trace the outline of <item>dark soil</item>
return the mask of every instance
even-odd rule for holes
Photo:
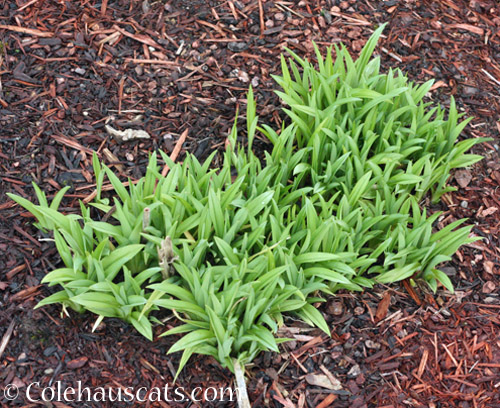
[[[55,290],[40,284],[42,277],[60,263],[54,245],[32,226],[33,218],[5,196],[10,191],[34,200],[33,180],[52,196],[65,184],[72,187],[63,204],[63,211],[72,211],[93,192],[91,154],[94,150],[124,178],[138,179],[144,172],[148,154],[158,149],[171,153],[180,134],[189,129],[183,148],[202,159],[215,149],[222,150],[237,110],[244,111],[249,83],[255,88],[261,120],[279,127],[282,117],[271,74],[279,73],[279,55],[285,47],[313,59],[312,39],[321,47],[341,41],[356,55],[377,25],[389,21],[378,49],[384,68],[399,67],[415,81],[436,80],[429,99],[448,107],[452,94],[465,115],[474,117],[463,137],[491,137],[496,139],[475,149],[486,158],[469,170],[458,171],[450,182],[460,188],[443,198],[441,222],[466,217],[482,241],[461,248],[444,270],[456,285],[455,295],[441,289],[434,296],[427,288],[404,285],[378,286],[368,293],[341,293],[320,307],[332,329],[331,339],[290,319],[283,334],[296,340],[281,346],[282,354],[262,353],[247,370],[250,397],[255,407],[500,407],[500,278],[499,237],[500,215],[498,138],[500,131],[500,5],[493,0],[285,1],[216,0],[154,2],[90,0],[84,2],[0,1],[0,251],[0,399],[1,406],[31,406],[26,391],[29,384],[38,382],[29,395],[36,399],[46,386],[81,387],[184,387],[188,392],[196,387],[233,387],[233,375],[210,358],[193,357],[175,383],[171,384],[180,356],[165,354],[174,339],[160,338],[151,343],[121,321],[108,319],[93,333],[94,315],[63,315],[57,305],[33,310],[37,302]],[[104,130],[105,123],[117,129],[144,129],[152,138],[119,143]],[[235,402],[162,402],[145,406],[236,406]],[[45,406],[137,406],[141,403],[52,403]],[[11,383],[21,390],[15,401],[4,399],[4,388]],[[318,385],[324,380],[341,385],[332,389]],[[266,149],[268,143],[262,138],[255,148]]]

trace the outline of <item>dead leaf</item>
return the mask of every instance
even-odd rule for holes
[[[488,281],[483,285],[482,292],[486,294],[492,293],[495,291],[496,287],[495,283],[492,281]]]
[[[12,385],[16,387],[17,388],[22,388],[26,386],[26,385],[20,378],[16,377],[12,380]]]
[[[494,274],[493,267],[494,267],[494,263],[493,262],[488,260],[483,263],[484,270],[488,273],[490,274]]]
[[[439,88],[444,87],[448,87],[448,86],[444,81],[440,80],[438,80],[431,86],[430,91],[432,91]]]
[[[336,387],[340,387],[339,389],[343,388],[339,380],[335,377],[333,375],[322,363],[320,366],[321,371],[326,375],[332,385]]]
[[[486,209],[485,209],[479,214],[477,214],[481,217],[486,217],[495,213],[499,209],[496,207],[490,207]]]
[[[375,317],[377,322],[382,320],[386,317],[389,305],[390,305],[391,299],[391,295],[389,291],[386,291],[384,295],[377,308],[376,315]]]
[[[294,339],[301,342],[306,342],[310,341],[314,339],[314,336],[304,335],[303,335],[298,334],[293,336]]]
[[[318,386],[324,388],[332,390],[338,390],[342,389],[342,385],[341,384],[337,379],[335,384],[332,384],[331,380],[326,375],[322,374],[316,375],[318,374],[307,374],[305,377],[307,383],[314,386]]]
[[[238,73],[238,78],[241,82],[246,83],[250,80],[248,75],[246,71],[240,70]]]
[[[463,169],[464,170],[459,170],[455,172],[455,176],[454,174],[455,179],[461,188],[463,188],[467,187],[472,179],[472,176],[469,170]]]
[[[108,125],[105,126],[106,131],[115,138],[118,142],[123,142],[136,139],[149,139],[150,135],[144,130],[128,129],[121,131],[115,129]]]

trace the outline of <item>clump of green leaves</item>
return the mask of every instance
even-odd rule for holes
[[[481,139],[456,141],[467,121],[460,122],[453,99],[449,111],[421,102],[432,84],[413,85],[400,71],[379,72],[379,58],[370,59],[383,27],[379,28],[366,45],[355,63],[344,47],[329,49],[324,59],[317,49],[319,69],[291,52],[289,65],[282,59],[283,76],[275,78],[284,90],[277,93],[289,106],[290,123],[279,132],[266,125],[259,126],[253,94],[250,88],[246,116],[247,147],[239,146],[235,122],[221,168],[210,168],[214,154],[202,164],[189,153],[182,164],[172,162],[162,151],[160,155],[171,171],[162,178],[156,154],[152,154],[144,177],[127,188],[95,155],[93,162],[98,194],[92,206],[100,215],[91,217],[91,208],[81,204],[81,215],[64,215],[57,211],[65,189],[57,194],[50,205],[37,185],[38,206],[14,194],[9,196],[36,216],[39,228],[52,231],[64,267],[49,273],[42,282],[63,288],[38,304],[60,303],[77,311],[90,310],[98,315],[98,322],[105,317],[118,317],[133,324],[135,328],[151,340],[154,310],[169,309],[183,323],[163,335],[185,333],[168,352],[183,351],[179,370],[193,353],[212,355],[224,366],[234,370],[233,358],[244,366],[263,350],[278,350],[277,345],[284,340],[274,336],[287,313],[331,333],[321,313],[312,305],[341,289],[361,290],[378,282],[389,283],[409,278],[425,280],[435,292],[439,282],[453,291],[449,278],[435,267],[450,258],[460,245],[476,240],[469,237],[471,226],[458,228],[465,220],[456,221],[436,233],[433,227],[440,213],[428,216],[418,203],[429,191],[435,200],[451,189],[445,185],[452,169],[473,164],[481,157],[464,153]],[[254,155],[252,146],[256,131],[261,131],[274,145],[262,161]],[[105,176],[110,181],[116,194],[111,201],[100,196]]]
[[[316,47],[319,69],[289,50],[292,58],[288,62],[282,57],[282,75],[274,78],[283,90],[276,92],[290,108],[284,109],[292,123],[278,135],[275,130],[265,125],[260,129],[275,144],[268,161],[282,167],[281,184],[287,184],[292,192],[309,185],[330,205],[329,212],[352,228],[350,240],[358,257],[365,256],[366,262],[357,272],[357,283],[368,287],[373,279],[366,280],[365,276],[374,277],[377,282],[387,283],[415,276],[423,278],[435,292],[438,281],[453,291],[449,278],[434,266],[447,260],[467,239],[471,227],[452,230],[466,220],[457,221],[438,234],[432,234],[433,225],[440,213],[428,217],[419,207],[419,202],[429,191],[434,201],[455,188],[446,186],[451,169],[468,166],[480,160],[481,156],[465,153],[474,145],[486,139],[468,139],[457,142],[458,136],[470,120],[458,121],[464,115],[458,114],[453,97],[448,112],[438,106],[432,108],[422,100],[432,86],[433,80],[421,85],[414,84],[398,69],[381,75],[379,58],[370,59],[382,30],[383,25],[370,38],[357,60],[353,61],[345,46],[328,48],[325,59]],[[323,210],[325,205],[317,203],[317,211]]]

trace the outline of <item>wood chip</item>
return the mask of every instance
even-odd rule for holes
[[[0,29],[4,29],[7,30],[21,33],[40,37],[53,37],[54,35],[53,33],[39,30],[37,29],[33,29],[22,27],[10,25],[1,25],[0,23]]]
[[[68,362],[66,365],[67,368],[72,370],[80,368],[84,366],[88,361],[88,357],[79,357],[81,358],[74,359]]]
[[[446,26],[449,28],[454,28],[468,31],[481,36],[484,34],[484,30],[481,28],[469,24],[465,24],[459,23],[461,24],[453,24]]]

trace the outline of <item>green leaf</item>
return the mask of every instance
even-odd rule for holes
[[[339,273],[329,269],[321,267],[315,267],[311,268],[304,269],[304,274],[307,278],[312,276],[324,279],[325,280],[333,282],[340,283],[350,284],[352,282],[343,275]]]
[[[210,326],[213,333],[215,333],[216,338],[219,345],[222,345],[226,336],[226,332],[222,323],[222,322],[213,309],[208,306],[206,306],[206,310],[208,314],[210,323]]]
[[[433,269],[433,272],[436,279],[440,282],[453,294],[454,292],[453,284],[449,278],[445,273],[438,269]]]
[[[261,344],[264,350],[271,350],[275,352],[279,352],[275,339],[269,331],[255,325],[249,330],[248,330],[247,334],[253,337],[257,342]]]
[[[215,336],[211,330],[198,329],[187,334],[171,346],[172,347],[168,350],[168,354],[187,349],[194,349],[198,345],[209,344],[213,344],[215,340]]]
[[[419,265],[417,263],[413,263],[402,267],[396,268],[385,273],[380,274],[376,279],[377,282],[382,283],[391,283],[403,280],[412,276],[418,269]]]
[[[235,265],[240,263],[240,260],[237,254],[233,252],[233,251],[230,245],[222,239],[216,236],[215,235],[214,240],[222,255],[229,260],[230,263]]]
[[[356,254],[351,253],[340,253],[336,254],[321,252],[308,252],[310,253],[305,253],[294,257],[293,260],[296,265],[299,265],[307,263],[318,263],[326,261],[333,261],[342,260],[343,258],[347,258]]]
[[[132,324],[143,336],[152,341],[153,339],[152,327],[150,322],[144,315],[139,318],[139,314],[138,312],[134,312],[132,316],[131,318],[130,316],[130,321]]]
[[[154,290],[163,292],[174,296],[183,301],[195,303],[195,299],[191,292],[177,285],[165,281],[161,283],[149,285],[148,288]]]
[[[200,318],[205,321],[210,321],[204,309],[196,304],[188,302],[176,300],[168,299],[159,299],[154,301],[153,300],[153,304],[168,309],[174,310],[196,316]]]
[[[311,325],[319,328],[325,332],[326,334],[330,336],[330,331],[326,322],[320,312],[310,304],[306,303],[300,310],[296,312],[299,316],[303,318],[305,322]]]
[[[119,317],[118,309],[121,305],[116,301],[115,297],[109,294],[98,292],[86,292],[71,298],[71,301],[78,304],[83,306],[94,313],[108,317]]]
[[[134,244],[120,247],[111,252],[109,255],[102,259],[102,265],[105,271],[107,279],[112,280],[123,266],[138,254],[145,246],[141,244]]]
[[[54,197],[50,205],[50,208],[54,210],[56,210],[58,209],[61,202],[65,193],[71,188],[70,186],[66,186],[57,193]]]
[[[67,292],[63,290],[55,293],[45,298],[37,304],[34,308],[34,309],[51,304],[58,303],[64,303],[69,300],[69,298]]]
[[[129,201],[130,201],[130,196],[127,190],[123,184],[118,178],[108,167],[103,165],[102,167],[104,168],[106,174],[114,189],[119,196],[123,204]]]
[[[51,284],[67,282],[80,279],[86,279],[87,275],[84,273],[79,271],[75,271],[71,268],[60,268],[46,274],[41,282],[44,283],[49,283]]]

